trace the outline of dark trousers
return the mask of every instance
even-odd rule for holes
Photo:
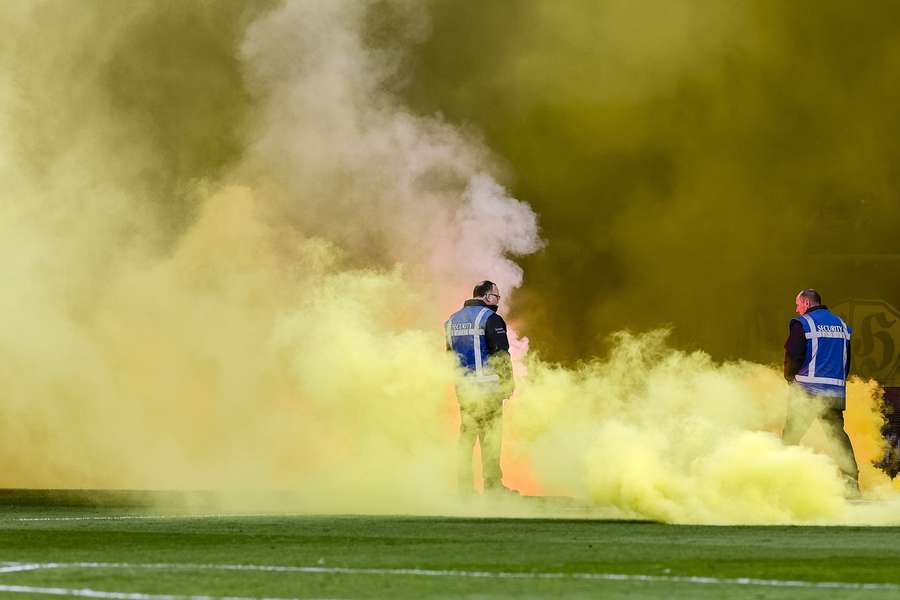
[[[473,489],[473,478],[472,459],[475,441],[480,442],[482,470],[485,491],[502,487],[502,473],[500,463],[502,433],[503,397],[492,389],[482,390],[475,386],[459,386],[457,390],[461,417],[459,437],[458,464],[459,490],[466,493]]]
[[[783,432],[783,439],[786,444],[796,445],[809,429],[816,417],[820,418],[823,428],[828,436],[838,442],[844,455],[840,463],[842,472],[855,481],[858,477],[858,470],[850,438],[844,429],[843,409],[837,408],[831,408],[831,398],[821,398],[827,408],[822,412],[818,414],[812,411],[797,411],[789,409]]]

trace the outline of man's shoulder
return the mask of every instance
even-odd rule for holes
[[[453,312],[451,316],[456,315],[464,314],[475,313],[479,312],[485,306],[471,303],[471,301],[467,301],[462,307]]]
[[[487,320],[487,324],[502,324],[505,328],[505,320],[496,312],[492,311]]]
[[[464,301],[463,305],[463,309],[468,308],[484,308],[488,306],[483,300],[479,299],[469,299]]]
[[[813,307],[803,315],[798,315],[791,320],[802,324],[804,322],[813,322],[835,320],[841,320],[840,316],[833,312],[826,305],[820,305],[822,306]]]

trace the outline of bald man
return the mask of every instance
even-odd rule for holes
[[[840,445],[843,453],[839,465],[845,476],[853,494],[858,494],[858,471],[850,438],[844,429],[843,413],[846,407],[846,382],[849,372],[851,357],[850,341],[852,330],[844,321],[822,304],[820,295],[815,289],[805,289],[798,293],[795,299],[796,311],[799,316],[792,319],[789,326],[789,336],[785,344],[784,375],[788,382],[800,388],[817,401],[820,411],[819,416],[826,433]],[[783,435],[784,443],[797,444],[808,430],[817,415],[809,411],[802,412],[789,408]]]

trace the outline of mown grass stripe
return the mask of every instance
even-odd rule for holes
[[[654,575],[617,573],[563,572],[525,572],[446,570],[410,568],[381,568],[310,566],[180,563],[122,563],[82,562],[62,563],[52,562],[48,563],[7,563],[8,566],[20,565],[43,569],[128,569],[201,571],[206,570],[318,574],[387,575],[425,577],[448,577],[514,579],[557,579],[660,583],[680,583],[700,585],[725,585],[814,589],[886,591],[900,591],[900,584],[888,583],[788,580],[749,578],[723,578],[700,576]]]

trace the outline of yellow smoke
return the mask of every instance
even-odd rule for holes
[[[893,490],[900,490],[900,478],[891,479],[881,470],[872,465],[883,458],[885,447],[885,441],[881,434],[884,418],[880,410],[881,406],[882,390],[874,381],[864,382],[854,378],[850,380],[848,387],[848,402],[844,417],[846,430],[851,437],[853,443],[855,456],[860,469],[860,484],[871,496],[885,498],[894,496]]]
[[[530,362],[527,380],[510,411],[511,427],[520,445],[516,450],[529,455],[538,479],[550,492],[575,495],[604,506],[614,506],[627,514],[669,522],[738,523],[836,522],[853,518],[853,511],[844,501],[843,479],[837,466],[843,458],[825,443],[830,455],[806,446],[784,446],[779,438],[789,403],[799,410],[817,411],[817,407],[798,391],[786,385],[778,370],[747,362],[718,364],[703,352],[684,353],[666,345],[667,332],[659,331],[641,335],[617,334],[610,357],[572,370]],[[863,485],[870,486],[875,470],[865,463],[875,455],[878,437],[873,401],[876,386],[855,381],[850,387],[848,421],[862,469]]]
[[[0,430],[0,453],[5,465],[0,486],[209,490],[230,494],[256,490],[301,491],[290,507],[303,510],[436,511],[453,497],[455,438],[449,426],[447,390],[455,377],[454,362],[445,352],[441,322],[476,280],[490,274],[509,292],[521,282],[521,269],[506,255],[531,251],[539,245],[535,215],[491,177],[489,154],[476,142],[438,118],[413,116],[380,88],[392,71],[388,55],[370,50],[363,40],[365,2],[290,2],[259,14],[236,41],[212,27],[221,21],[204,3],[169,7],[89,5],[83,10],[58,1],[3,9],[4,24],[14,43],[4,44],[0,115],[7,134],[0,142],[0,170],[9,176],[0,219],[6,325],[0,338],[0,392],[4,417]],[[240,56],[244,88],[224,92],[254,100],[242,152],[226,165],[198,158],[207,143],[217,151],[231,143],[214,135],[171,136],[170,119],[196,135],[192,106],[219,109],[206,95],[228,80],[220,63],[199,64],[195,81],[189,56],[174,71],[158,68],[170,55],[156,45],[160,22],[178,31],[184,22],[204,25],[197,35],[212,47],[229,42]],[[171,96],[150,126],[133,106],[145,101],[133,89],[147,73],[155,77],[143,91],[152,98]],[[64,42],[27,49],[33,33],[66,32]],[[194,179],[160,183],[185,164],[203,167]],[[413,23],[420,19],[419,7],[398,5]],[[134,37],[148,41],[146,54],[130,45]],[[186,83],[200,86],[199,98],[183,88]]]
[[[338,252],[321,241],[301,239],[260,222],[251,192],[234,187],[209,198],[201,215],[167,260],[123,272],[102,291],[89,319],[70,324],[73,347],[47,351],[17,365],[14,386],[6,389],[3,454],[7,459],[4,486],[179,488],[183,489],[332,488],[331,498],[352,497],[352,489],[369,489],[361,476],[404,490],[402,497],[446,495],[449,439],[440,419],[453,367],[442,351],[440,333],[413,330],[417,298],[399,273],[356,272],[337,268]],[[58,345],[61,335],[46,334],[45,343]]]
[[[507,297],[523,282],[523,270],[509,258],[540,249],[536,214],[511,196],[493,174],[503,171],[477,138],[437,116],[416,115],[387,90],[388,82],[403,76],[401,54],[370,48],[365,33],[374,3],[325,0],[257,6],[227,18],[204,3],[156,8],[150,3],[4,5],[0,84],[0,170],[5,186],[0,212],[0,267],[6,280],[0,308],[5,321],[0,340],[0,487],[63,487],[213,490],[227,495],[256,490],[291,490],[294,510],[452,512],[455,439],[447,391],[456,375],[439,324],[481,278],[497,280]],[[814,522],[848,519],[837,470],[826,454],[781,445],[776,435],[791,391],[771,368],[749,363],[718,364],[705,354],[673,351],[659,332],[640,336],[619,335],[612,358],[569,369],[526,358],[528,373],[507,409],[509,477],[543,492],[576,495],[602,510],[676,522]],[[388,2],[415,40],[427,30],[427,16],[415,2]],[[197,40],[216,52],[180,55],[164,34]],[[876,426],[871,405],[862,420],[870,437]]]

